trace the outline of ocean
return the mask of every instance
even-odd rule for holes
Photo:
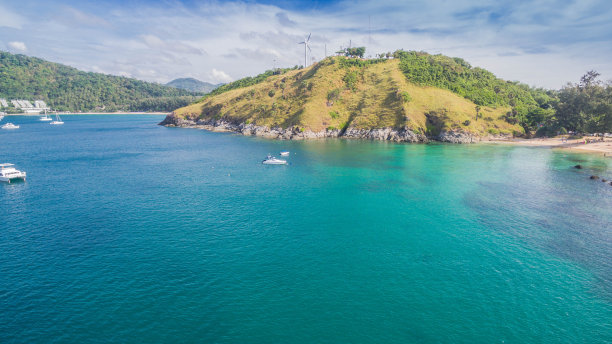
[[[28,116],[4,118],[22,126],[18,131],[0,130],[0,163],[11,162],[29,174],[26,183],[0,184],[0,343],[567,343],[612,343],[612,185],[588,178],[593,174],[612,180],[612,158],[539,148],[498,145],[405,144],[330,139],[318,141],[277,141],[231,134],[157,126],[164,116],[138,115],[65,115],[63,126],[51,126]],[[288,166],[261,165],[267,153],[276,155],[283,149],[291,152]]]

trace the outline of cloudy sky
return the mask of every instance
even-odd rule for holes
[[[287,67],[305,63],[303,45],[296,44],[312,32],[310,61],[319,60],[348,44],[367,47],[366,56],[398,49],[419,50],[464,58],[473,65],[488,69],[504,79],[521,81],[533,86],[559,88],[569,81],[576,82],[585,71],[595,69],[606,79],[612,79],[612,2],[608,0],[539,0],[533,1],[469,0],[388,1],[384,0],[348,1],[255,1],[137,0],[100,1],[0,0],[0,50],[26,54],[69,65],[84,70],[131,77],[163,83],[179,77],[191,77],[210,82],[226,82],[250,75],[255,75],[273,67]]]

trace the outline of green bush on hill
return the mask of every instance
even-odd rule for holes
[[[512,106],[512,111],[508,116],[509,122],[521,123],[527,129],[532,129],[539,123],[552,115],[552,98],[545,90],[532,88],[518,82],[505,81],[496,77],[493,73],[478,67],[473,68],[470,64],[460,58],[453,58],[441,55],[433,55],[423,52],[397,50],[393,54],[394,58],[400,58],[400,68],[409,81],[419,85],[430,86],[447,89],[474,102],[479,105],[495,107],[502,106]]]

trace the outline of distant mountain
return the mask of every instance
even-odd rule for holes
[[[198,98],[203,94],[179,89],[159,84],[142,81],[136,79],[81,71],[69,66],[50,62],[34,57],[0,51],[0,98],[13,99],[25,99],[29,100],[42,99],[55,110],[66,111],[170,111],[178,107],[188,105]]]
[[[178,78],[167,83],[166,86],[175,87],[173,88],[188,90],[188,91],[197,92],[208,93],[224,84],[214,84],[206,82],[201,81],[193,78]]]

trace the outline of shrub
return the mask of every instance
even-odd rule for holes
[[[559,134],[561,135],[565,135],[568,134],[567,130],[563,127],[562,126],[559,130]]]
[[[347,89],[349,89],[355,91],[357,82],[357,72],[355,71],[347,71],[347,72],[343,78],[344,83],[345,82]]]
[[[270,97],[274,97],[275,93],[276,93],[274,89],[273,89],[269,91],[268,94]]]
[[[498,130],[494,128],[489,128],[487,131],[488,133],[493,135],[497,135],[499,134],[499,130]]]
[[[485,117],[484,119],[485,121],[489,121],[489,122],[493,121],[493,118],[491,117]]]
[[[404,91],[400,93],[400,99],[405,103],[411,102],[412,98],[408,92]]]
[[[334,111],[330,111],[329,114],[332,119],[336,119],[340,116],[339,115],[338,113]]]
[[[468,126],[472,123],[471,122],[468,118],[468,120],[465,120],[463,123],[464,126]]]
[[[337,128],[333,126],[331,126],[327,127],[328,132],[329,131],[334,130],[338,129]]]
[[[336,88],[337,89],[333,89],[329,91],[328,90],[327,96],[327,100],[330,101],[334,101],[338,99],[340,94],[340,89]]]

